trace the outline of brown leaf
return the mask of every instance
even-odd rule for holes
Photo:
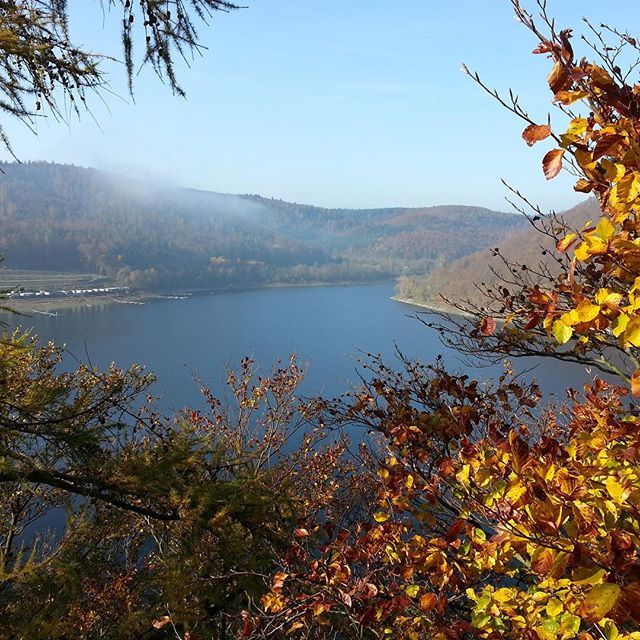
[[[352,599],[350,595],[346,593],[342,592],[341,594],[340,592],[340,597],[343,603],[348,607],[352,607]]]
[[[550,53],[553,50],[549,42],[541,42],[532,52],[534,54]]]
[[[593,152],[593,162],[605,156],[613,155],[615,152],[615,147],[625,140],[621,134],[607,134],[600,137]]]
[[[496,328],[496,322],[494,318],[487,316],[482,319],[480,326],[480,333],[484,336],[489,336],[494,335]]]
[[[551,90],[554,95],[572,85],[572,81],[564,65],[557,60],[547,78]]]
[[[573,51],[572,47],[570,43],[570,39],[572,35],[572,29],[563,29],[560,33],[560,40],[562,45],[561,54],[563,59],[565,63],[570,64],[573,59]]]
[[[522,136],[528,146],[533,146],[537,142],[545,139],[551,135],[551,129],[549,125],[538,125],[532,124],[525,128],[522,134]]]
[[[553,149],[544,156],[542,163],[543,171],[546,179],[550,180],[556,177],[560,172],[562,168],[562,160],[565,150],[561,149]]]
[[[590,622],[596,622],[602,619],[613,608],[621,593],[621,589],[619,585],[611,583],[601,583],[593,587],[586,596],[579,608],[579,615]]]
[[[587,193],[591,192],[593,188],[593,184],[589,181],[585,179],[579,179],[574,186],[574,190],[578,192]]]

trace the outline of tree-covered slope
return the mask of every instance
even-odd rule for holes
[[[504,261],[498,256],[493,255],[492,249],[499,248],[501,255],[508,261],[536,267],[542,261],[552,272],[558,269],[550,251],[554,242],[539,232],[530,225],[520,231],[509,236],[502,241],[436,269],[424,276],[404,277],[398,281],[398,296],[403,299],[414,301],[421,304],[443,304],[442,295],[450,300],[469,300],[480,303],[483,295],[475,285],[497,286],[506,275]],[[576,229],[581,228],[587,220],[596,220],[600,214],[595,200],[589,199],[565,212],[560,216],[569,227]]]
[[[334,210],[296,204],[255,196],[238,196],[188,189],[150,185],[91,169],[48,163],[3,164],[4,175],[0,176],[0,220],[3,230],[2,248],[8,268],[68,271],[92,271],[115,278],[119,284],[148,288],[168,286],[212,287],[231,285],[372,279],[425,272],[437,265],[468,254],[501,239],[524,224],[520,217],[479,208],[450,206],[413,209]]]

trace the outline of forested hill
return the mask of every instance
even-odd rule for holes
[[[0,176],[0,217],[3,233],[1,249],[8,268],[93,272],[112,277],[118,284],[144,288],[173,287],[209,287],[264,284],[372,280],[404,274],[424,273],[433,267],[474,252],[501,239],[525,224],[518,216],[475,207],[447,206],[416,209],[330,210],[250,195],[238,196],[186,189],[154,186],[91,169],[49,163],[1,164],[4,174]]]
[[[476,287],[474,283],[484,283],[490,286],[499,284],[500,275],[504,273],[505,267],[499,258],[493,257],[490,247],[452,262],[445,267],[435,269],[425,276],[403,277],[398,282],[397,289],[398,297],[423,304],[440,306],[443,302],[442,295],[452,300],[470,300],[481,303],[482,295]],[[557,267],[550,252],[545,255],[541,251],[554,249],[552,240],[544,236],[528,225],[526,228],[509,236],[503,241],[490,246],[498,246],[501,254],[511,261],[516,261],[522,264],[537,265],[542,259],[553,272]],[[590,199],[561,214],[562,219],[573,229],[582,228],[586,220],[596,220],[600,214],[596,201]]]

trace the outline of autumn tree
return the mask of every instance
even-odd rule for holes
[[[159,414],[144,396],[151,378],[136,367],[127,372],[112,368],[105,372],[84,366],[71,373],[57,372],[63,352],[53,345],[38,347],[34,339],[19,333],[3,340],[0,379],[2,438],[0,445],[0,636],[11,637],[137,638],[142,637],[222,637],[245,624],[241,614],[263,595],[275,558],[285,553],[291,537],[307,535],[299,523],[321,517],[347,524],[346,515],[365,500],[368,485],[345,455],[346,441],[326,438],[316,404],[300,401],[297,390],[304,373],[294,359],[261,377],[248,359],[227,376],[228,398],[219,400],[203,385],[205,409],[186,409],[170,419]]]
[[[553,141],[554,147],[545,153],[541,165],[546,179],[553,179],[564,168],[576,177],[575,190],[595,197],[602,214],[599,220],[588,221],[582,229],[572,229],[557,215],[546,216],[522,194],[512,189],[521,211],[528,214],[531,224],[555,244],[557,254],[538,264],[523,264],[501,253],[499,247],[493,251],[501,269],[498,283],[488,286],[478,283],[484,301],[449,300],[459,310],[475,319],[477,332],[470,334],[467,325],[453,317],[447,318],[448,329],[436,322],[447,343],[472,355],[528,355],[545,356],[587,364],[637,386],[640,320],[637,309],[638,231],[636,217],[640,187],[636,150],[640,108],[637,85],[632,82],[640,46],[633,36],[606,25],[595,26],[586,20],[587,32],[581,39],[596,62],[575,55],[570,28],[558,31],[542,1],[538,21],[518,3],[514,3],[517,18],[540,42],[533,53],[547,56],[552,63],[548,81],[561,128],[534,121],[514,96],[506,100],[486,86],[476,72],[472,78],[527,124],[521,136],[529,146]]]
[[[579,230],[566,229],[560,221],[533,213],[531,222],[555,239],[557,267],[531,267],[506,260],[507,278],[497,290],[489,290],[486,305],[456,303],[468,316],[437,325],[446,340],[470,354],[543,355],[591,365],[620,379],[620,387],[596,378],[581,393],[569,390],[566,403],[546,405],[536,387],[507,372],[493,385],[450,374],[438,363],[428,367],[403,359],[400,373],[374,358],[372,379],[354,393],[325,406],[328,415],[341,425],[359,424],[381,437],[379,455],[371,469],[378,477],[378,510],[352,528],[333,529],[320,522],[306,525],[315,535],[295,541],[272,580],[271,592],[262,598],[263,614],[253,617],[247,633],[256,637],[460,639],[465,638],[548,640],[638,639],[640,635],[640,517],[640,455],[637,405],[628,398],[639,394],[637,354],[640,316],[637,208],[640,202],[639,134],[640,86],[633,82],[637,62],[623,71],[625,52],[639,50],[634,37],[613,28],[588,24],[584,44],[594,61],[575,56],[569,29],[558,31],[542,0],[536,17],[513,0],[516,17],[537,38],[536,54],[548,56],[552,64],[548,79],[553,99],[568,119],[566,129],[554,130],[550,122],[535,122],[516,100],[493,95],[527,123],[522,137],[530,145],[552,140],[556,146],[544,154],[542,166],[548,180],[565,168],[577,174],[576,190],[596,196],[603,216]]]
[[[79,114],[88,107],[87,98],[90,92],[100,93],[108,87],[101,66],[105,56],[75,44],[70,34],[67,0],[4,0],[0,5],[0,96],[0,111],[18,118],[30,126],[47,110],[57,118],[65,119],[69,112]],[[197,28],[218,11],[227,11],[238,8],[236,4],[225,0],[101,0],[96,6],[96,18],[104,17],[104,12],[117,12],[120,18],[123,55],[129,87],[132,92],[136,65],[150,65],[162,80],[166,80],[175,94],[184,95],[173,66],[177,56],[185,59],[201,50]],[[0,128],[1,138],[10,151],[9,139]]]

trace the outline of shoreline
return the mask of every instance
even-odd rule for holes
[[[410,298],[403,298],[394,295],[390,299],[399,303],[424,309],[427,312],[438,314],[448,314],[452,316],[467,317],[473,317],[471,314],[462,312],[460,310],[443,303],[431,303],[417,302]]]
[[[75,309],[112,306],[118,304],[125,304],[139,306],[164,300],[187,299],[201,296],[214,295],[222,293],[235,293],[273,289],[320,287],[371,286],[393,282],[393,280],[384,279],[372,281],[348,281],[297,283],[269,283],[264,285],[244,286],[233,286],[209,289],[182,289],[164,292],[138,290],[121,296],[101,295],[53,298],[49,297],[23,299],[17,298],[8,298],[0,301],[0,305],[8,309],[0,311],[4,314],[14,311],[26,317],[32,314],[54,316],[62,312]]]

